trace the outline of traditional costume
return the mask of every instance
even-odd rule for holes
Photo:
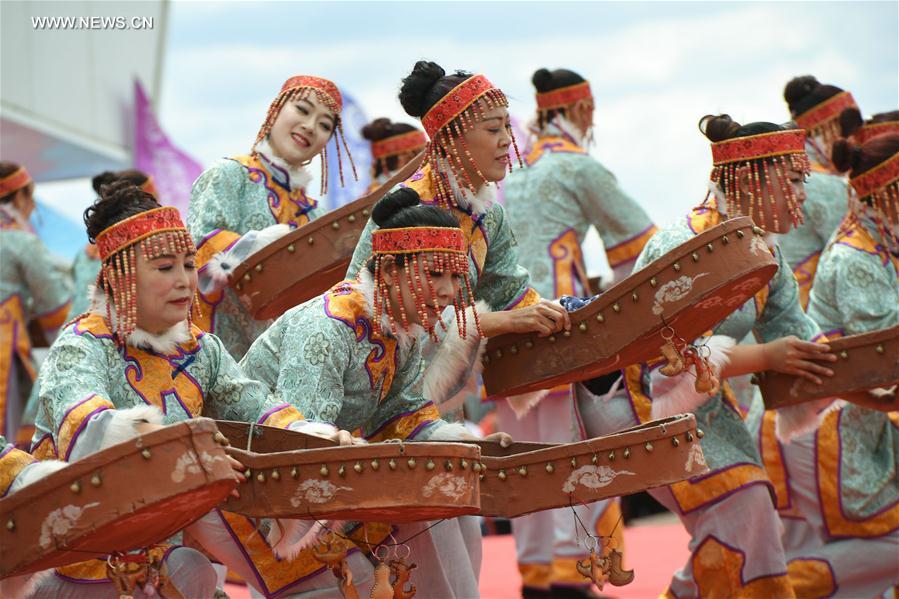
[[[4,341],[0,362],[0,433],[10,439],[16,439],[26,401],[37,375],[32,359],[28,322],[35,321],[47,336],[54,334],[65,321],[70,309],[71,285],[65,272],[58,265],[29,223],[10,203],[0,205],[0,244],[3,250],[3,258],[0,262],[0,336]],[[19,169],[0,180],[0,197],[4,197],[32,184],[33,180],[24,167]]]
[[[796,124],[807,132],[806,151],[810,159],[811,169],[806,185],[806,201],[802,204],[803,222],[780,239],[779,244],[787,262],[796,276],[800,291],[800,301],[804,309],[808,304],[808,299],[821,253],[847,212],[847,197],[848,187],[845,177],[836,172],[830,160],[830,150],[835,139],[839,137],[839,117],[844,109],[857,106],[850,92],[842,92],[813,106],[795,117]]]
[[[838,400],[825,412],[818,429],[782,445],[776,441],[772,414],[766,413],[759,438],[759,448],[777,492],[777,504],[786,525],[784,541],[791,581],[798,596],[878,596],[899,583],[899,481],[896,474],[899,461],[899,412],[884,413]],[[864,333],[899,325],[899,247],[895,231],[896,222],[890,222],[888,206],[899,207],[899,154],[894,154],[889,160],[849,180],[859,198],[822,255],[807,312],[831,338]]]
[[[103,264],[90,310],[66,326],[52,346],[40,379],[40,401],[31,453],[40,459],[56,458],[71,462],[136,435],[138,422],[169,423],[199,416],[286,426],[303,419],[298,411],[269,393],[265,386],[245,377],[218,338],[197,328],[186,320],[157,335],[137,327],[136,270],[137,251],[149,260],[161,255],[194,252],[194,245],[175,208],[165,207],[146,211],[113,224],[97,236],[97,247]],[[103,560],[94,560],[60,568],[39,587],[48,596],[90,596],[102,589],[112,589]],[[187,586],[181,589],[183,596],[208,596],[215,588],[215,576],[207,560],[194,550],[168,546],[151,550],[164,553],[170,577],[183,575]]]
[[[441,420],[436,404],[453,391],[455,381],[462,382],[477,360],[480,343],[476,313],[461,293],[455,298],[455,319],[425,375],[421,350],[426,337],[438,333],[410,323],[404,309],[392,309],[380,264],[383,257],[405,255],[407,271],[422,322],[428,323],[421,289],[430,283],[430,271],[449,271],[466,277],[468,270],[464,238],[459,228],[412,227],[401,229],[379,229],[373,232],[373,273],[365,267],[356,279],[343,281],[324,294],[286,312],[255,341],[240,364],[305,415],[315,425],[356,431],[368,441],[458,439],[463,428]],[[227,514],[222,517],[236,544],[221,542],[212,553],[268,596],[334,583],[334,577],[313,556],[308,541],[296,547],[277,545],[279,555],[298,553],[289,563],[277,559],[247,518]],[[411,558],[419,564],[411,579],[421,597],[476,597],[480,558],[480,536],[475,518],[467,517],[441,522],[430,532],[410,540]],[[390,531],[388,525],[371,524],[353,529],[349,536],[367,552],[383,541]],[[364,588],[371,584],[371,568],[365,569],[365,562],[358,554],[351,565],[354,580]],[[400,525],[393,536],[402,541],[424,530],[426,523]],[[300,538],[301,534],[288,531],[280,539]],[[423,261],[428,257],[434,262],[429,266]]]
[[[332,111],[336,120],[336,129],[348,157],[339,116],[342,108],[342,98],[335,84],[325,79],[311,76],[296,76],[287,80],[271,105],[259,132],[251,154],[220,160],[197,179],[192,190],[187,224],[197,245],[200,280],[200,303],[193,319],[201,329],[216,333],[234,357],[242,357],[251,344],[271,322],[253,320],[227,283],[230,272],[248,256],[292,229],[302,226],[318,216],[318,201],[305,193],[312,176],[303,168],[290,165],[274,153],[268,141],[270,130],[282,107],[289,103],[313,95]],[[321,154],[322,174],[322,193],[326,193],[327,157],[325,148]],[[339,158],[342,149],[339,142],[336,146]],[[340,162],[341,180],[343,176],[342,160]]]
[[[637,257],[648,240],[657,230],[644,210],[619,187],[613,175],[588,154],[586,139],[562,113],[552,112],[592,98],[589,82],[585,82],[537,94],[538,122],[545,124],[523,159],[527,167],[510,174],[504,185],[505,209],[520,244],[520,263],[529,273],[533,287],[543,297],[558,298],[564,295],[593,295],[588,282],[581,246],[590,226],[595,226],[604,244],[610,265],[618,278],[629,274]],[[586,556],[584,548],[577,544],[576,523],[569,509],[533,513],[513,521],[520,570],[526,588],[546,588],[551,585],[586,585],[585,579],[576,569],[576,562]],[[521,441],[567,443],[584,439],[570,385],[555,388],[526,414],[515,412],[508,402],[499,402],[496,407],[499,427]],[[592,520],[599,525],[598,536],[608,537],[614,529],[620,537],[623,528],[619,500],[607,500],[591,506]]]
[[[710,470],[709,474],[649,492],[681,519],[691,536],[689,562],[674,575],[666,595],[672,597],[699,596],[792,597],[780,536],[781,525],[772,501],[773,488],[744,419],[746,415],[726,383],[712,396],[695,392],[690,375],[670,379],[659,374],[660,363],[630,366],[603,399],[593,394],[583,385],[577,386],[582,415],[590,436],[605,434],[651,419],[688,411],[694,413],[703,435],[701,443]],[[774,163],[778,178],[768,184],[782,186],[795,224],[802,216],[784,173],[786,165],[808,171],[804,132],[792,130],[729,139],[712,145],[714,164],[710,194],[704,203],[674,225],[654,235],[638,258],[635,269],[639,269],[705,230],[740,212],[736,168],[746,166],[756,173],[758,160],[765,158]],[[809,341],[820,336],[820,328],[804,313],[798,302],[798,287],[782,253],[756,236],[755,252],[773,252],[780,269],[764,289],[714,328],[715,334],[741,340],[751,331],[765,343],[790,334]],[[758,178],[754,177],[748,214],[763,222],[765,213]],[[727,359],[713,356],[713,361],[722,366]]]

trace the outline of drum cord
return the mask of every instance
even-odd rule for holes
[[[313,520],[323,529],[336,536],[342,539],[358,545],[366,545],[371,553],[379,547],[399,547],[404,546],[413,539],[427,532],[431,529],[445,521],[445,518],[437,521],[420,531],[410,536],[402,541],[398,541],[394,543],[387,543],[383,542],[375,544],[370,543],[366,540],[361,540],[353,539],[335,531],[329,527],[323,521]],[[389,537],[393,538],[392,533]]]
[[[609,533],[607,537],[592,534],[580,518],[575,508],[576,507],[572,500],[572,496],[569,496],[569,507],[571,510],[577,525],[582,529],[587,537],[593,539],[594,547],[599,543],[601,547],[601,541],[606,538],[610,540],[613,538],[615,532],[623,519],[623,513],[621,513],[615,525]],[[579,506],[588,507],[583,503],[578,501]]]

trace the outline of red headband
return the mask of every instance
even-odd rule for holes
[[[22,165],[19,168],[9,175],[0,179],[0,197],[4,197],[25,187],[34,181],[26,169]]]
[[[851,134],[858,144],[862,144],[871,139],[877,136],[887,134],[899,134],[899,120],[895,121],[887,121],[864,124]]]
[[[582,99],[592,98],[592,94],[588,81],[578,83],[546,92],[536,93],[536,98],[538,109],[545,110],[559,108],[571,105]]]
[[[429,137],[433,140],[439,130],[446,126],[488,91],[497,88],[483,75],[474,75],[456,86],[436,103],[421,119],[423,125]]]
[[[178,210],[173,207],[162,207],[143,212],[118,222],[103,230],[96,238],[96,244],[101,261],[106,261],[109,257],[126,248],[131,246],[148,237],[170,231],[186,231]]]
[[[899,179],[899,152],[885,161],[856,177],[850,179],[850,183],[861,199],[873,194],[879,190],[886,187]]]
[[[806,111],[795,117],[795,122],[804,129],[810,131],[839,116],[842,111],[847,108],[858,108],[850,92],[842,92],[814,106]]]
[[[806,134],[804,130],[786,130],[735,138],[713,143],[711,147],[714,166],[735,162],[739,162],[790,154],[804,154]]]
[[[283,85],[281,89],[281,93],[296,89],[304,88],[308,88],[320,91],[327,95],[334,102],[338,115],[342,110],[342,97],[337,86],[332,81],[320,77],[304,75],[300,75],[289,78]]]
[[[384,139],[372,142],[371,147],[372,157],[376,160],[398,155],[405,153],[423,149],[427,143],[427,138],[423,132],[415,130],[388,137]]]
[[[466,245],[461,229],[454,227],[408,227],[393,229],[377,229],[372,234],[372,255],[405,254],[432,252],[466,254]]]

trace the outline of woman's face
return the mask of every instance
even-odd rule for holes
[[[394,304],[394,314],[398,315],[399,301],[401,301],[409,322],[420,325],[430,331],[437,323],[444,308],[451,304],[459,291],[462,279],[460,275],[449,272],[438,272],[434,269],[432,257],[428,256],[422,261],[421,266],[427,269],[433,288],[433,294],[427,283],[427,276],[425,272],[419,272],[427,322],[422,322],[418,310],[418,304],[413,294],[412,286],[416,285],[414,272],[419,270],[414,261],[406,261],[406,270],[393,264],[385,266],[385,281],[390,287],[391,300]]]
[[[291,100],[283,106],[272,126],[269,136],[269,142],[276,154],[292,166],[298,167],[306,164],[322,151],[333,132],[336,125],[335,115],[313,93],[302,99]]]
[[[463,138],[470,154],[471,160],[461,150],[461,159],[466,173],[477,188],[487,182],[501,181],[507,173],[510,159],[509,150],[512,140],[511,122],[507,109],[503,107],[497,107],[483,112],[484,118],[463,134]],[[478,176],[478,170],[482,176]]]
[[[147,261],[139,247],[137,252],[137,327],[153,334],[160,334],[188,318],[191,302],[197,287],[197,273],[195,269],[195,257],[193,253],[182,253],[171,255],[164,255]]]
[[[755,208],[753,212],[757,221],[765,221],[755,223],[767,231],[780,234],[788,233],[794,226],[793,219],[790,209],[790,199],[781,186],[777,171],[773,164],[765,164],[765,178],[761,182],[762,202],[764,219],[758,215],[759,198],[755,198]],[[805,173],[787,163],[781,166],[786,184],[792,189],[794,210],[799,212],[806,199],[805,183]],[[753,188],[750,184],[751,175],[748,167],[744,167],[740,177],[741,195],[746,198],[748,193],[754,193]],[[745,209],[744,214],[749,215],[749,210]]]

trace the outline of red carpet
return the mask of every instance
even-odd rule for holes
[[[679,522],[625,528],[625,542],[626,546],[625,563],[626,569],[635,569],[635,580],[625,587],[606,586],[603,592],[604,596],[625,599],[653,599],[659,596],[666,588],[673,572],[682,567],[688,558],[687,544],[689,539]],[[521,582],[516,563],[514,541],[511,535],[486,536],[483,541],[484,550],[480,586],[483,599],[516,599],[520,597],[520,586]],[[231,599],[247,599],[250,595],[245,587],[227,585],[227,592]]]

